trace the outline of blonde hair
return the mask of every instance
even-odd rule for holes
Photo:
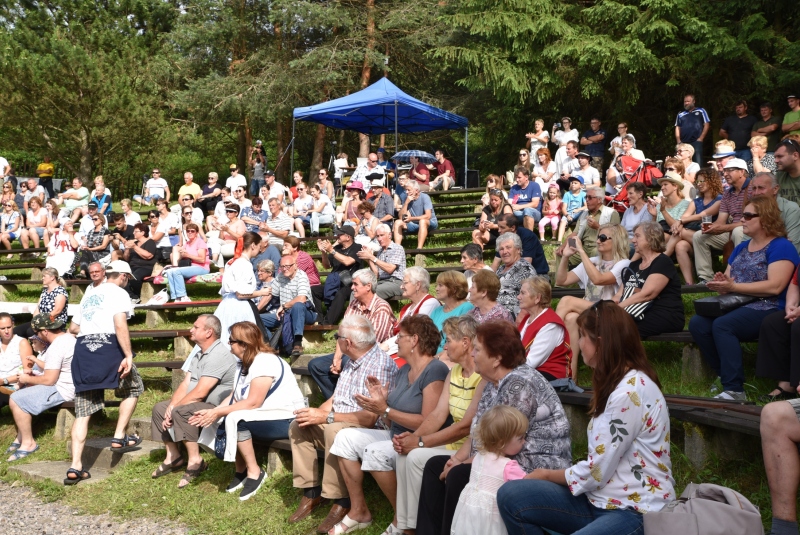
[[[689,158],[692,158],[695,152],[694,147],[691,145],[687,143],[680,143],[676,145],[676,150],[685,150],[689,152]]]
[[[736,148],[735,142],[727,139],[716,142],[715,147],[718,152],[721,149],[729,149],[724,152],[735,152]]]
[[[615,263],[624,260],[628,259],[629,251],[629,239],[626,229],[620,224],[614,224],[609,223],[601,225],[598,229],[598,235],[604,230],[608,229],[610,231],[613,247],[613,259]]]
[[[768,145],[768,140],[766,136],[759,136],[761,135],[752,137],[747,143],[748,147],[757,146],[765,150],[767,149]]]
[[[484,453],[494,453],[501,456],[508,443],[515,438],[526,434],[529,426],[528,418],[517,409],[506,405],[496,405],[485,412],[479,420],[476,431],[476,448]]]
[[[679,174],[681,178],[684,178],[685,170],[685,166],[683,162],[680,158],[674,157],[667,157],[664,162],[665,167],[670,164],[675,167],[675,171]]]

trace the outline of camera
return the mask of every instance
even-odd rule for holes
[[[556,122],[555,124],[554,122],[554,128],[561,128],[561,126],[562,126],[560,122]]]

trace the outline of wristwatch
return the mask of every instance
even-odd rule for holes
[[[9,378],[5,377],[3,379],[3,384],[4,386],[8,386],[9,384],[8,379]]]
[[[326,423],[329,424],[335,423],[334,422],[334,410],[331,410],[326,419]]]
[[[424,437],[420,436],[418,441],[418,445],[420,448],[424,448],[425,447],[424,445],[423,438]]]
[[[388,405],[383,414],[383,418],[386,419],[388,419],[388,416],[391,409]]]

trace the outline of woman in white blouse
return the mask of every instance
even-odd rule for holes
[[[592,378],[593,387],[588,430],[588,458],[564,470],[535,469],[524,479],[505,483],[497,493],[498,508],[509,533],[539,533],[545,529],[565,533],[643,533],[643,513],[657,512],[674,499],[674,480],[671,473],[669,415],[655,370],[648,361],[633,318],[612,302],[600,301],[579,316],[580,344],[584,360],[594,371]]]
[[[558,123],[554,124],[552,139],[559,147],[556,153],[555,160],[557,169],[556,174],[560,176],[565,162],[568,158],[566,150],[567,142],[572,141],[579,142],[579,134],[577,130],[571,128],[572,123],[570,117],[562,117],[561,122],[563,129],[556,131]]]
[[[534,126],[534,132],[530,132],[526,134],[526,147],[532,155],[538,151],[538,149],[546,147],[550,139],[550,133],[544,129],[544,120],[540,118],[536,118]]]
[[[397,351],[398,353],[397,339],[399,332],[399,324],[405,317],[417,314],[430,315],[432,311],[439,307],[441,303],[429,293],[430,285],[430,275],[428,271],[421,267],[414,266],[406,268],[401,286],[403,300],[407,299],[411,301],[400,310],[396,325],[393,332],[393,336],[380,344],[381,349],[394,359],[400,368],[405,362],[398,362]]]
[[[230,327],[231,352],[237,357],[237,369],[233,392],[216,407],[195,412],[188,423],[207,428],[225,416],[224,427],[227,436],[224,461],[235,463],[235,475],[225,492],[232,493],[242,488],[239,499],[243,501],[253,496],[264,482],[265,474],[256,459],[252,438],[265,442],[288,438],[288,429],[294,418],[293,411],[304,406],[305,401],[289,365],[276,355],[276,351],[264,343],[261,331],[251,322],[239,322]]]
[[[535,154],[536,162],[532,174],[533,180],[540,185],[542,192],[546,192],[549,185],[556,183],[556,164],[552,161],[549,149],[545,147],[538,149]]]

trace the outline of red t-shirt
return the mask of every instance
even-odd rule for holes
[[[420,183],[424,185],[428,185],[430,181],[430,172],[424,164],[421,162],[417,164],[414,170],[417,173],[421,174],[425,177],[422,179],[418,178],[417,176],[412,174],[412,177]]]
[[[445,159],[443,163],[436,162],[432,163],[436,170],[437,176],[444,174],[446,171],[450,171],[449,175],[450,179],[455,180],[456,174],[453,164],[449,160]]]
[[[370,190],[367,194],[367,195],[366,199],[369,200],[375,197],[374,193]],[[391,196],[391,191],[390,193],[389,189],[384,187],[383,189],[382,187],[383,193],[384,194],[390,196]]]

